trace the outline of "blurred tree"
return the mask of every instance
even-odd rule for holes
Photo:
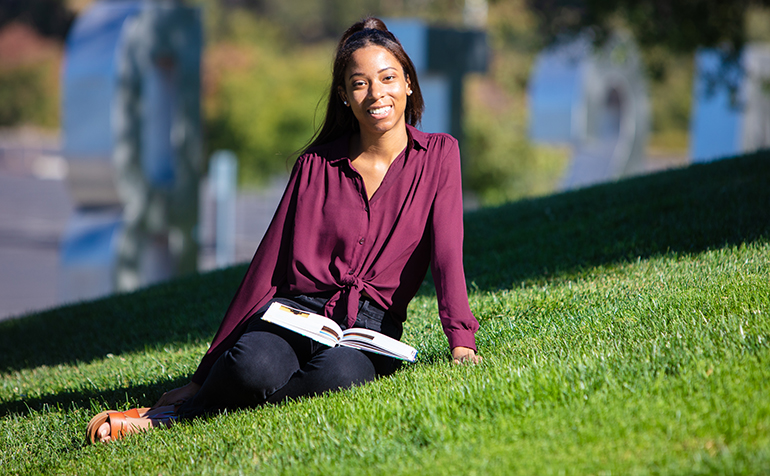
[[[465,187],[472,192],[481,205],[494,205],[513,200],[550,193],[557,187],[569,156],[567,149],[533,144],[527,137],[527,89],[532,63],[545,42],[538,35],[536,17],[528,8],[525,0],[502,0],[489,2],[487,33],[492,55],[489,71],[482,75],[469,75],[465,81],[465,98],[464,139],[461,144],[463,160],[468,164],[463,178]]]
[[[23,125],[33,125],[49,128],[58,127],[59,94],[58,73],[60,69],[61,45],[57,39],[45,38],[31,26],[19,22],[15,22],[0,28],[0,127]]]
[[[464,1],[452,0],[423,0],[417,1],[395,0],[253,0],[191,0],[189,1],[211,5],[215,3],[216,7],[227,12],[247,12],[269,20],[283,29],[288,40],[298,40],[304,42],[313,42],[321,39],[336,40],[347,27],[366,16],[372,15],[384,18],[403,17],[420,18],[434,24],[462,25]]]
[[[739,50],[746,40],[747,17],[753,6],[770,6],[770,0],[547,0],[528,0],[529,6],[537,13],[540,20],[539,29],[546,41],[551,42],[565,35],[575,34],[589,28],[597,41],[603,40],[615,28],[622,25],[631,30],[641,47],[663,46],[675,53],[689,53],[702,46],[709,47],[718,46],[733,51]]]
[[[236,153],[239,163],[239,178],[243,184],[254,185],[264,184],[272,175],[288,173],[290,162],[307,143],[315,130],[317,107],[327,88],[333,46],[331,42],[319,42],[313,45],[297,45],[285,39],[281,28],[272,21],[243,10],[234,9],[238,14],[228,15],[225,21],[226,38],[207,46],[204,62],[204,99],[205,135],[207,155],[218,149],[229,149]]]
[[[0,127],[14,126],[22,124],[36,123],[42,125],[50,125],[52,118],[55,125],[55,116],[47,113],[55,109],[55,105],[41,92],[45,90],[45,79],[39,68],[26,66],[7,70],[0,70],[0,123]]]
[[[74,13],[67,8],[64,0],[1,0],[0,5],[0,28],[14,22],[27,24],[33,28],[42,35],[63,41],[74,19]]]

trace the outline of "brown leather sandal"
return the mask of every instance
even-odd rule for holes
[[[107,421],[108,414],[111,413],[118,412],[115,410],[108,410],[99,413],[91,419],[87,426],[86,433],[87,438],[92,440],[101,425]],[[147,413],[152,409],[149,407],[142,408],[134,408],[122,413],[129,417],[136,418],[140,418],[147,415]]]
[[[137,428],[126,420],[126,418],[146,418],[166,422],[175,419],[176,415],[172,412],[163,412],[153,413],[151,408],[146,407],[144,408],[136,408],[121,412],[110,410],[102,412],[93,417],[87,426],[86,439],[87,443],[96,443],[100,427],[105,423],[109,423],[110,427],[110,441],[123,438],[125,435],[139,432],[145,430]]]

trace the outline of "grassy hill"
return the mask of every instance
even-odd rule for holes
[[[435,296],[429,279],[411,305],[404,340],[420,349],[419,361],[391,377],[350,391],[253,410],[240,411],[137,436],[105,447],[83,446],[84,425],[96,410],[151,404],[166,389],[184,383],[198,363],[242,275],[243,267],[187,278],[135,293],[64,307],[0,324],[0,465],[7,474],[85,474],[110,472],[151,474],[764,474],[770,467],[770,191],[770,153],[760,153],[476,212],[466,216],[466,269],[472,308],[482,325],[477,340],[485,361],[479,366],[452,366],[436,314]]]

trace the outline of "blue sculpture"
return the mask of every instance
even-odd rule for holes
[[[644,151],[649,130],[649,108],[641,58],[633,41],[628,37],[618,34],[609,39],[602,47],[598,48],[585,36],[552,47],[542,52],[536,59],[529,82],[530,136],[533,142],[571,146],[572,158],[562,188],[570,189],[619,178],[644,170]]]
[[[95,3],[78,17],[67,39],[63,77],[63,154],[68,163],[68,181],[76,209],[62,244],[61,271],[64,299],[82,299],[115,291],[127,291],[177,275],[196,271],[198,249],[195,230],[198,220],[198,191],[202,165],[200,134],[200,60],[202,45],[200,10],[172,1],[102,1]]]

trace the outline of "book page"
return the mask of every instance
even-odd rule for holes
[[[410,346],[397,340],[378,332],[363,328],[352,328],[344,331],[343,336],[339,344],[345,346],[357,349],[381,354],[412,362],[416,360],[417,350]]]
[[[333,347],[337,345],[343,334],[341,329],[337,323],[330,319],[320,315],[305,311],[296,309],[277,302],[273,302],[263,316],[262,319],[293,331],[303,335],[326,345]]]

